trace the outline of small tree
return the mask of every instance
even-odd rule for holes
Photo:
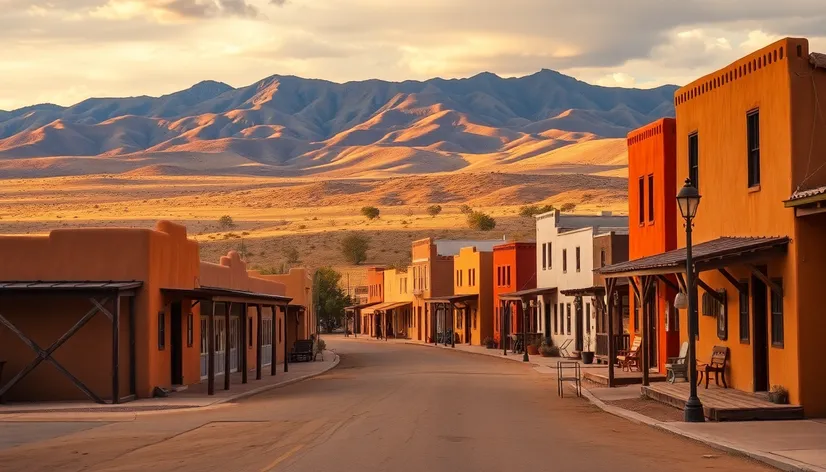
[[[475,211],[468,215],[467,220],[468,224],[470,228],[482,231],[489,231],[495,228],[496,224],[495,220],[490,216],[481,212]]]
[[[344,310],[351,302],[349,297],[340,286],[341,274],[329,267],[325,267],[317,270],[313,278],[313,294],[314,302],[317,312],[319,323],[325,327],[327,332],[331,332],[335,328],[343,325],[344,317]]]
[[[472,213],[473,210],[472,209],[469,205],[465,204],[462,204],[459,208],[460,213],[464,214],[468,214]]]
[[[295,247],[290,246],[283,249],[283,254],[288,264],[295,264],[300,262],[300,255],[298,251]]]
[[[576,208],[576,204],[572,203],[569,202],[564,204],[560,207],[560,211],[563,212],[571,212]]]
[[[543,206],[535,205],[527,205],[521,207],[519,213],[521,217],[531,218],[537,215],[549,212],[555,208],[551,205],[541,205]]]
[[[442,209],[443,208],[439,205],[432,205],[427,208],[427,213],[432,217],[434,217],[441,213]]]
[[[373,206],[366,206],[361,208],[361,214],[371,220],[378,218],[380,214],[380,210]]]
[[[365,236],[355,233],[353,233],[346,236],[341,243],[341,249],[342,253],[347,260],[353,264],[357,265],[367,260],[367,252],[370,240]]]
[[[235,224],[232,217],[228,215],[224,215],[219,218],[218,223],[219,227],[222,229],[226,230],[231,229],[235,227]]]
[[[241,259],[245,261],[252,255],[248,249],[243,239],[243,237],[240,241],[239,245],[236,247],[236,251],[239,255]]]

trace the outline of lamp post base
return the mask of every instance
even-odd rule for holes
[[[705,420],[703,407],[698,397],[694,396],[695,397],[689,397],[684,410],[684,422],[704,422]]]
[[[529,362],[529,357],[527,353],[527,351],[526,349],[523,355],[523,362]]]

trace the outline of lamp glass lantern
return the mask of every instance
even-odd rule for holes
[[[676,197],[681,215],[684,219],[688,220],[693,219],[696,215],[701,197],[698,191],[689,178],[687,178],[683,186]]]

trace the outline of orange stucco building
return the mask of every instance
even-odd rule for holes
[[[517,242],[513,241],[498,245],[493,248],[493,270],[491,276],[493,284],[494,313],[493,328],[493,337],[501,347],[502,330],[504,326],[506,336],[512,334],[523,332],[523,308],[519,302],[501,300],[500,295],[536,288],[537,279],[536,266],[536,242]],[[536,325],[536,316],[528,315],[528,322]],[[537,326],[529,326],[527,332],[537,332]]]
[[[455,320],[455,327],[459,343],[481,345],[485,338],[492,336],[493,332],[493,279],[491,275],[493,270],[493,253],[489,251],[480,251],[475,247],[464,247],[454,258],[454,284],[453,291],[458,309],[458,314]]]
[[[676,249],[677,241],[678,216],[674,196],[676,165],[676,119],[664,118],[629,133],[627,138],[629,187],[628,193],[629,209],[629,259],[635,259]],[[665,373],[666,358],[678,356],[680,347],[678,318],[673,307],[677,283],[673,275],[668,275],[670,284],[662,280],[654,281],[652,300],[645,312],[629,285],[629,315],[628,326],[622,326],[630,335],[630,343],[641,332],[643,324],[649,328],[648,345],[648,354],[651,366],[656,366],[661,373]],[[649,316],[646,324],[640,322],[643,315]]]
[[[413,316],[412,339],[428,342],[434,338],[436,334],[435,318],[430,305],[426,300],[435,297],[451,295],[453,286],[453,257],[439,254],[436,242],[432,237],[412,242],[412,263],[408,272],[412,275],[413,299]]]
[[[368,291],[367,306],[361,310],[361,325],[362,329],[361,333],[375,337],[379,337],[383,335],[383,331],[381,328],[381,317],[377,317],[372,307],[384,301],[384,267],[368,267],[366,276]]]
[[[290,301],[287,284],[250,275],[234,250],[215,264],[200,261],[198,243],[187,238],[185,227],[162,221],[153,230],[116,228],[55,230],[47,236],[0,236],[0,293],[4,306],[0,327],[0,361],[6,361],[0,381],[0,392],[7,401],[68,400],[90,398],[99,402],[151,397],[156,389],[210,381],[228,369],[242,371],[244,382],[251,368],[258,374],[270,370],[285,353],[284,311]],[[292,313],[309,310],[309,306],[292,306]]]

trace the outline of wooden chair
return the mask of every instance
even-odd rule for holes
[[[668,358],[665,365],[667,372],[667,381],[673,384],[678,376],[687,380],[687,370],[688,342],[684,342],[682,345],[678,356]]]
[[[642,344],[642,336],[636,336],[631,347],[627,350],[618,350],[617,359],[617,364],[621,367],[623,371],[631,371],[634,366],[639,370],[639,354]]]
[[[715,382],[719,387],[719,379],[721,374],[722,376],[723,387],[727,389],[727,385],[725,377],[725,370],[727,365],[728,353],[728,348],[724,346],[714,346],[710,362],[706,363],[700,362],[697,363],[697,370],[700,374],[698,377],[698,384],[699,386],[703,379],[703,374],[705,374],[705,388],[708,388],[710,374],[714,372],[715,378]]]

